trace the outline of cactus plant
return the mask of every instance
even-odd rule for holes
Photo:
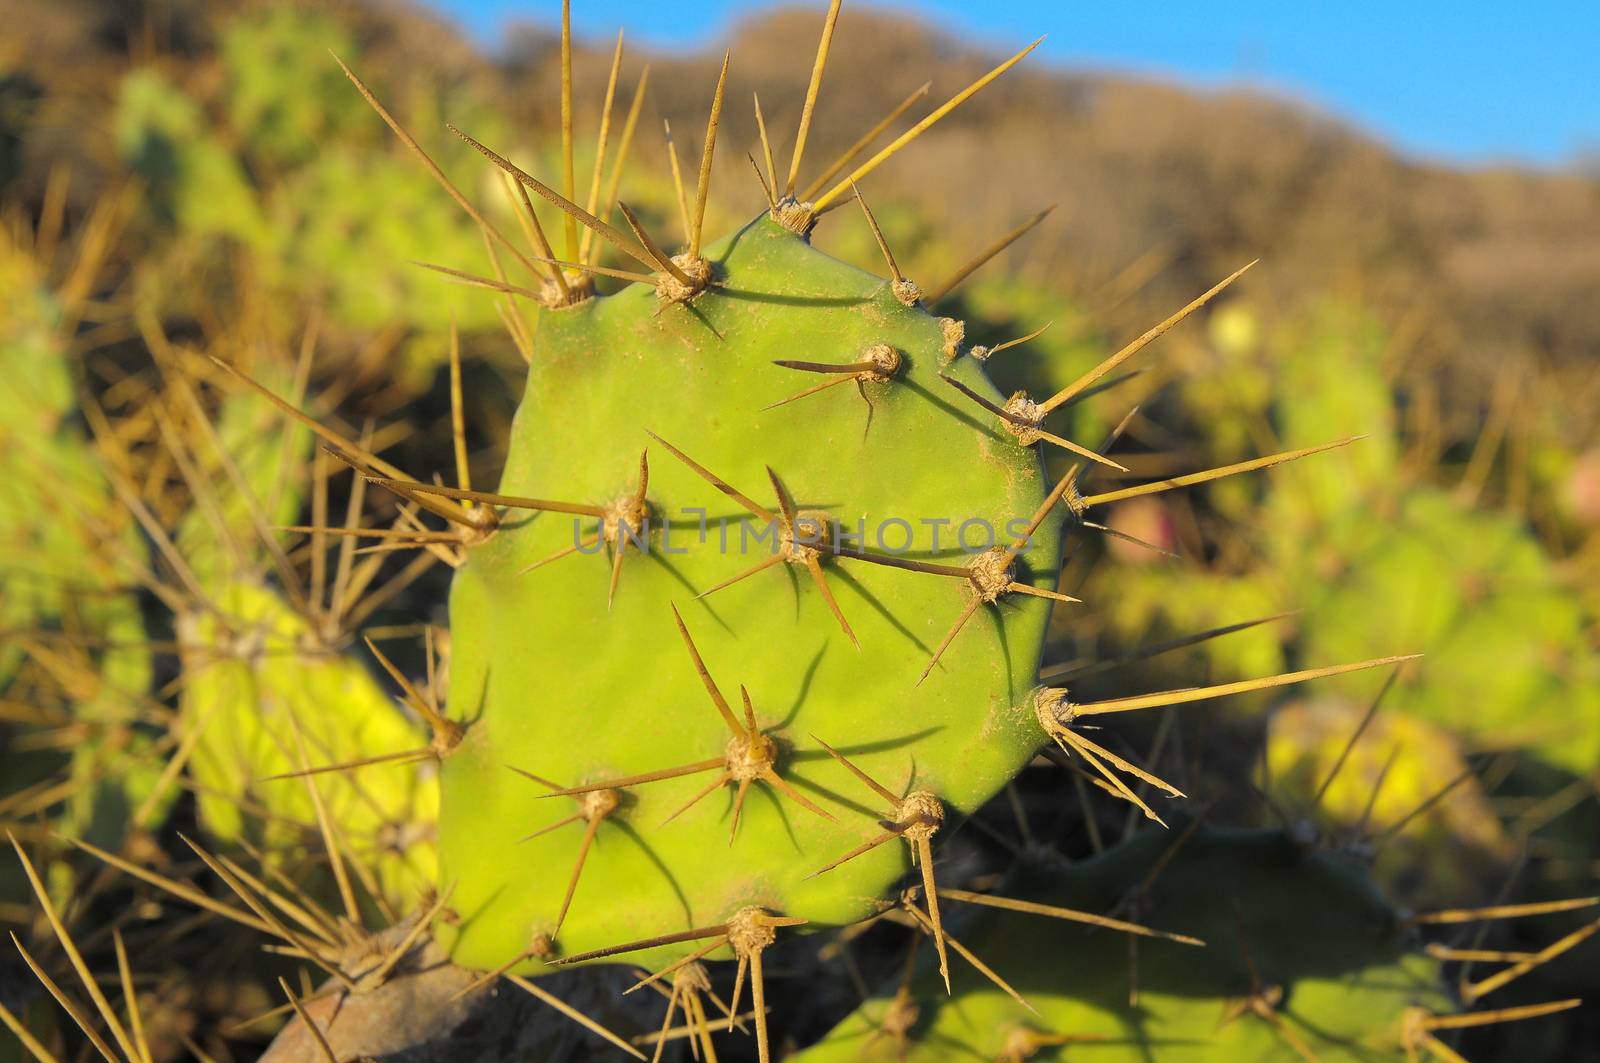
[[[444,338],[453,323],[478,334],[500,326],[495,304],[438,286],[413,260],[445,257],[478,261],[485,252],[474,226],[433,193],[428,177],[374,144],[359,98],[329,90],[328,76],[339,79],[338,68],[327,64],[328,49],[351,55],[350,35],[328,16],[281,10],[231,17],[220,35],[215,100],[200,100],[157,67],[137,67],[122,83],[116,118],[118,144],[126,161],[153,189],[146,205],[157,244],[136,281],[141,300],[170,316],[204,316],[211,308],[190,300],[196,291],[215,292],[207,270],[225,271],[235,282],[227,297],[245,307],[262,302],[280,319],[311,305],[324,313],[337,352],[376,332],[396,333],[398,365],[390,365],[390,380],[407,392],[419,391],[443,360]],[[454,111],[498,129],[498,118],[458,90],[451,101]],[[408,102],[421,114],[436,105],[427,92],[417,92]],[[205,285],[184,282],[197,276],[208,279]]]
[[[398,711],[366,665],[341,651],[343,609],[323,603],[347,592],[348,580],[330,579],[326,562],[310,587],[291,579],[273,587],[265,576],[274,569],[276,544],[264,545],[255,522],[290,523],[314,489],[309,472],[311,434],[296,423],[282,424],[277,409],[253,394],[233,394],[222,403],[215,428],[186,433],[218,441],[210,462],[195,456],[195,501],[175,537],[198,593],[175,618],[186,681],[180,697],[180,716],[193,741],[190,775],[198,786],[199,811],[210,837],[226,846],[247,842],[266,854],[294,848],[323,805],[347,843],[367,854],[364,863],[385,899],[404,905],[434,876],[431,837],[436,801],[433,777],[398,765],[376,765],[358,779],[305,777],[302,785],[275,778],[308,769],[313,760],[344,760],[361,753],[418,746],[418,727]],[[353,572],[352,539],[338,568]],[[326,540],[310,544],[319,552],[331,544]]]
[[[1428,662],[1410,671],[1387,703],[1388,710],[1419,716],[1482,749],[1521,752],[1547,770],[1582,778],[1600,761],[1600,678],[1593,669],[1591,620],[1578,589],[1521,518],[1493,511],[1426,481],[1403,458],[1412,441],[1400,432],[1395,387],[1384,367],[1385,333],[1360,307],[1326,304],[1306,311],[1280,330],[1277,345],[1298,352],[1271,375],[1225,333],[1215,338],[1216,357],[1225,368],[1265,379],[1266,385],[1224,392],[1204,375],[1184,384],[1179,392],[1196,425],[1208,433],[1238,423],[1270,423],[1285,446],[1308,446],[1335,425],[1359,425],[1370,433],[1357,447],[1285,471],[1265,495],[1212,493],[1209,504],[1250,530],[1208,570],[1195,565],[1116,572],[1123,629],[1139,630],[1161,616],[1171,625],[1209,625],[1242,615],[1219,605],[1244,606],[1244,615],[1287,609],[1303,611],[1289,631],[1297,646],[1313,658],[1399,643],[1428,653]],[[1217,643],[1208,648],[1217,667],[1238,673],[1240,643]],[[1270,651],[1270,631],[1261,631],[1252,652]],[[1238,445],[1218,435],[1213,446]]]
[[[668,998],[659,1059],[676,1011],[712,1054],[709,1000],[737,1027],[747,986],[755,1056],[769,1060],[768,949],[894,913],[932,943],[923,981],[904,983],[812,1049],[809,1059],[891,1051],[1024,1058],[1082,1035],[1113,1034],[1141,1053],[1171,1043],[1267,1059],[1357,1043],[1364,1051],[1445,1050],[1433,1033],[1457,1005],[1440,988],[1437,959],[1412,952],[1403,924],[1354,870],[1285,832],[1231,833],[1177,820],[1064,872],[1057,861],[1017,868],[1003,906],[1028,914],[1070,908],[1097,930],[1040,933],[1024,924],[957,917],[965,905],[999,904],[940,846],[1043,752],[1158,824],[1181,794],[1116,739],[1121,714],[1276,688],[1406,660],[1386,656],[1243,681],[1087,701],[1076,686],[1051,685],[1042,655],[1054,606],[1083,606],[1058,587],[1068,533],[1099,532],[1098,508],[1286,462],[1351,442],[1318,440],[1275,455],[1166,479],[1096,490],[1127,419],[1096,447],[1074,437],[1106,426],[1065,413],[1243,273],[1241,269],[1108,357],[1048,390],[1030,373],[997,388],[985,362],[1038,334],[969,347],[964,323],[928,307],[970,271],[925,290],[904,274],[860,187],[879,166],[1033,50],[1004,61],[868,158],[863,143],[807,188],[805,148],[840,4],[830,6],[788,170],[779,171],[758,108],[767,210],[720,240],[702,239],[729,62],[715,84],[696,183],[679,189],[685,246],[671,255],[630,206],[601,191],[610,95],[582,204],[570,121],[563,122],[562,174],[549,185],[467,132],[457,133],[511,182],[523,240],[510,240],[504,213],[480,210],[349,69],[344,72],[469,219],[451,224],[490,246],[493,277],[470,272],[463,241],[430,251],[438,271],[539,308],[537,339],[508,316],[528,376],[495,492],[473,488],[461,399],[459,349],[451,357],[453,487],[429,470],[413,475],[302,410],[300,382],[271,365],[216,360],[239,384],[213,427],[187,378],[212,373],[192,352],[150,340],[187,413],[159,425],[191,433],[210,448],[198,462],[177,457],[193,502],[171,542],[153,518],[147,529],[186,588],[176,608],[185,760],[201,821],[216,846],[250,852],[263,869],[185,840],[246,907],[82,844],[110,864],[259,932],[333,980],[312,993],[278,980],[293,1017],[270,1052],[338,1059],[444,1044],[502,977],[624,1052],[641,1053],[647,1034],[631,1040],[578,1011],[547,986],[589,968],[639,963],[634,989],[656,986]],[[428,631],[424,683],[368,640],[411,715],[394,712],[368,664],[348,655],[355,626],[343,594],[324,606],[324,548],[330,539],[418,553],[452,568],[448,640]],[[834,207],[859,208],[887,277],[838,263],[811,246],[811,229]],[[271,77],[237,81],[236,112],[260,123],[263,149],[311,167],[275,105]],[[42,911],[108,1028],[130,1059],[144,1057],[86,969],[45,889],[36,888]],[[1104,975],[1129,947],[1106,930],[1143,940],[1138,1008]],[[357,473],[345,527],[327,519],[327,467],[334,460]],[[167,134],[197,132],[198,117],[161,103],[160,92],[132,83]],[[359,522],[367,483],[399,499],[393,526],[368,529]],[[998,995],[971,982],[964,964],[1036,970]],[[279,537],[309,535],[310,588]],[[733,990],[725,1005],[705,964],[731,959]],[[133,1040],[139,1039],[136,994],[117,938]],[[572,116],[570,37],[564,36],[562,115]],[[1295,902],[1310,894],[1323,901],[1325,917],[1309,928]],[[1092,957],[1080,970],[1045,962],[1070,948]],[[342,916],[315,882],[325,861]],[[310,431],[329,447],[306,475]],[[68,1013],[111,1056],[81,1008]]]
[[[62,830],[119,846],[135,818],[151,821],[166,804],[152,792],[163,768],[158,743],[161,722],[139,700],[155,671],[138,600],[129,589],[129,571],[143,562],[144,550],[132,517],[115,495],[101,455],[85,431],[77,378],[67,347],[68,322],[83,309],[84,284],[52,286],[50,276],[57,264],[37,256],[48,252],[8,231],[0,237],[0,367],[14,383],[0,398],[0,445],[13,460],[0,491],[0,692],[16,706],[6,717],[20,732],[9,736],[5,784],[0,793],[14,814],[51,808],[65,798],[52,819]],[[105,248],[84,239],[65,249],[67,269],[86,281],[104,269]],[[112,198],[99,205],[105,234],[114,233],[120,208]],[[30,790],[48,778],[63,760],[69,777],[62,786]]]
[[[568,259],[523,253],[475,211],[485,230],[542,279],[540,338],[497,493],[402,478],[347,438],[334,446],[370,479],[447,521],[462,552],[450,596],[452,734],[441,749],[441,874],[458,918],[440,932],[456,963],[514,974],[627,955],[664,969],[731,952],[753,989],[766,1057],[760,954],[787,928],[838,926],[866,916],[915,860],[921,867],[941,969],[947,971],[929,843],[947,815],[970,815],[1052,739],[1093,765],[1117,791],[1156,815],[1120,777],[1154,778],[1078,730],[1078,717],[1226,692],[1156,696],[1135,705],[1080,706],[1037,685],[1042,641],[1056,579],[1061,523],[1101,500],[1077,488],[1087,464],[1120,465],[1043,427],[1043,421],[1222,289],[1224,282],[1047,400],[1001,395],[961,347],[962,325],[925,312],[918,285],[904,277],[855,184],[918,132],[1024,57],[1021,51],[819,196],[796,194],[808,119],[804,117],[787,183],[769,166],[767,213],[719,243],[701,244],[701,227],[728,64],[715,91],[685,252],[669,257],[621,204],[631,237],[574,203],[571,175],[562,194],[464,133],[460,135],[526,189],[560,209]],[[888,281],[825,258],[806,239],[820,213],[854,192],[886,257]],[[579,223],[651,271],[601,269],[578,260]],[[1050,485],[1035,447],[1043,441],[1082,459]],[[644,282],[600,298],[586,273]],[[537,214],[528,215],[540,251],[549,247]],[[372,100],[410,147],[422,149]]]
[[[974,907],[955,933],[972,953],[987,958],[1021,1001],[966,964],[946,1000],[931,969],[910,980],[908,998],[920,1003],[920,1013],[899,1038],[885,1032],[894,996],[876,995],[816,1046],[796,1057],[808,1063],[850,1059],[936,1060],[961,1057],[1011,1061],[1075,1057],[1074,1044],[1097,1057],[1139,1059],[1368,1059],[1400,1056],[1418,1012],[1450,1014],[1456,1006],[1443,989],[1437,962],[1423,953],[1415,932],[1355,869],[1326,854],[1306,850],[1283,833],[1175,823],[1173,832],[1144,831],[1100,856],[1068,868],[1024,867],[1001,887],[1007,899],[1034,906],[1033,912]],[[1059,917],[1062,911],[1129,911],[1168,938],[1131,937]],[[1316,919],[1304,918],[1308,898],[1315,898]]]
[[[1473,1003],[1533,970],[1540,960],[1525,960],[1451,992],[1444,987],[1443,963],[1491,955],[1423,941],[1426,931],[1486,920],[1536,917],[1593,906],[1594,900],[1411,913],[1388,902],[1359,866],[1309,843],[1297,830],[1225,828],[1194,819],[1169,832],[1145,831],[1075,866],[1038,852],[1015,866],[996,892],[947,891],[972,916],[955,923],[965,963],[949,996],[929,965],[912,966],[796,1059],[809,1063],[837,1060],[982,1058],[1010,1063],[1094,1053],[1112,1058],[1302,1060],[1462,1057],[1445,1040],[1461,1029],[1536,1018],[1571,1009],[1580,1002],[1567,1000],[1462,1013],[1461,1002]],[[918,932],[927,930],[913,891],[885,911]],[[1595,931],[1587,925],[1545,949],[1554,956]],[[1096,912],[1142,919],[1132,926]],[[1306,918],[1307,901],[1314,898],[1315,918]]]

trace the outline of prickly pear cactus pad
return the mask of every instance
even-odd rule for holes
[[[1025,531],[1050,492],[1036,452],[969,414],[942,374],[1001,404],[979,365],[954,353],[938,318],[897,300],[888,282],[830,259],[765,216],[708,251],[714,283],[688,304],[665,301],[645,285],[545,313],[500,492],[602,507],[599,515],[511,510],[457,572],[449,609],[455,645],[450,703],[468,732],[443,765],[441,872],[462,920],[453,956],[469,966],[497,967],[523,954],[536,934],[554,935],[561,955],[714,924],[751,905],[819,926],[856,920],[908,868],[909,846],[886,843],[822,875],[810,876],[879,833],[898,811],[830,756],[824,742],[898,797],[925,790],[952,814],[974,810],[1022,766],[1044,739],[1030,709],[1049,601],[1005,585],[1054,589],[1061,506],[1047,514],[998,586],[846,556],[852,550],[950,568],[988,564]],[[775,408],[818,378],[774,361],[850,364],[877,359],[880,372]],[[768,777],[739,764],[745,690],[758,728],[775,743]],[[552,789],[610,783],[619,804],[593,821],[595,793],[552,797]],[[845,557],[805,547],[807,532],[842,538]],[[589,850],[558,936],[553,933],[582,848]],[[719,709],[696,670],[696,651],[730,710]],[[702,769],[658,782],[615,783],[690,765]],[[973,613],[929,671],[929,663],[958,618]],[[668,960],[704,946],[696,941],[645,959]],[[649,451],[643,506],[632,506]],[[759,565],[748,577],[696,598]]]
[[[1190,832],[1179,822],[1172,832],[1146,830],[1101,856],[1068,869],[1023,871],[1005,889],[1010,896],[1082,911],[1132,914],[1149,926],[1200,938],[1206,947],[1120,935],[1109,930],[1014,912],[967,908],[970,922],[946,913],[953,933],[1026,1000],[1031,1012],[966,963],[953,967],[954,996],[946,997],[936,971],[924,970],[902,996],[921,1005],[909,1029],[895,1035],[890,994],[873,998],[817,1046],[796,1057],[806,1063],[846,1060],[1048,1059],[1063,1058],[1193,1060],[1362,1060],[1403,1056],[1408,1015],[1454,1011],[1435,962],[1357,868],[1300,846],[1282,832],[1200,827]]]
[[[320,803],[348,844],[358,847],[379,895],[395,904],[409,903],[429,882],[435,868],[431,835],[438,793],[432,773],[402,763],[367,766],[359,778],[337,773],[297,778],[279,777],[379,751],[407,750],[420,744],[416,728],[401,715],[362,663],[322,646],[303,618],[269,590],[241,581],[219,588],[217,603],[232,630],[204,612],[185,617],[179,629],[192,679],[180,702],[187,722],[200,734],[190,769],[201,788],[197,806],[208,835],[230,845],[249,844],[273,853],[290,849],[317,821]],[[246,814],[245,810],[267,809],[268,816]]]

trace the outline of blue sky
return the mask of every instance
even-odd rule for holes
[[[1343,3],[1240,0],[1174,3],[1161,0],[1010,0],[1004,3],[967,0],[892,0],[874,5],[915,12],[995,48],[1015,47],[1045,32],[1049,37],[1037,55],[1051,65],[1113,69],[1206,86],[1250,83],[1306,99],[1379,135],[1414,156],[1465,164],[1510,161],[1549,167],[1600,151],[1600,0],[1536,0],[1518,5],[1466,0],[1347,0]],[[626,25],[630,40],[656,48],[690,48],[715,39],[737,16],[777,5],[770,0],[573,0],[575,32],[593,38],[607,38]],[[509,20],[554,24],[559,18],[559,0],[428,0],[491,48]],[[851,3],[847,0],[840,32],[847,32]]]

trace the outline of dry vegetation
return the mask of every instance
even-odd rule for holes
[[[1045,205],[1046,190],[1070,190],[1044,231],[1012,265],[1048,272],[1087,293],[1132,269],[1152,279],[1126,309],[1130,321],[1142,319],[1258,254],[1272,264],[1258,281],[1283,302],[1330,290],[1362,295],[1417,332],[1420,347],[1474,369],[1481,388],[1504,362],[1529,360],[1561,376],[1563,390],[1580,402],[1593,398],[1588,367],[1600,338],[1600,181],[1591,173],[1452,169],[1407,159],[1369,136],[1297,104],[1247,93],[1206,94],[1164,84],[1054,70],[1027,65],[958,112],[880,176],[881,198],[912,203],[920,214],[976,243],[1004,231]],[[103,105],[130,52],[203,50],[215,14],[241,5],[184,1],[154,6],[171,13],[148,28],[139,2],[5,0],[7,26],[22,28],[5,45],[31,77],[52,88],[46,134],[30,145],[22,179],[42,189],[41,159],[96,150],[77,133],[103,126]],[[844,149],[847,132],[883,114],[937,70],[935,90],[965,83],[993,61],[927,24],[853,9],[843,19],[816,125],[819,155]],[[531,132],[552,128],[555,77],[549,32],[516,31],[495,65],[433,17],[398,5],[340,4],[378,45],[375,54],[490,85]],[[775,128],[791,126],[810,63],[792,42],[809,37],[814,14],[795,8],[747,21],[733,32],[730,99],[723,187],[740,188],[754,211],[760,199],[743,154],[756,145],[748,94],[759,91]],[[623,68],[627,85],[645,60],[654,64],[653,109],[689,124],[704,84],[714,79],[720,46],[690,57],[633,54]],[[578,63],[580,98],[593,107],[601,94],[610,42],[596,41]],[[663,150],[654,123],[647,123],[644,152]]]

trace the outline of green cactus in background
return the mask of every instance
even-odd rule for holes
[[[60,829],[119,847],[131,825],[148,826],[166,806],[155,790],[164,764],[158,746],[162,722],[141,699],[149,688],[154,666],[137,597],[130,589],[129,572],[142,563],[144,549],[129,511],[113,492],[103,457],[85,433],[77,398],[79,384],[66,348],[65,321],[81,309],[75,292],[51,289],[46,273],[52,267],[6,233],[0,237],[0,369],[11,383],[0,397],[0,447],[15,459],[0,485],[0,631],[0,693],[11,707],[5,722],[19,725],[9,742],[3,806],[17,816],[63,804],[53,817]],[[79,246],[69,261],[80,277],[90,277],[100,267],[95,249]],[[58,787],[43,785],[64,761],[68,778]],[[76,729],[69,743],[53,740],[66,722]],[[115,226],[115,206],[107,201],[102,223]]]
[[[955,940],[993,966],[993,977],[962,963],[947,999],[927,966],[903,983],[872,998],[817,1045],[794,1058],[800,1061],[985,1059],[1012,1062],[1061,1058],[1245,1060],[1398,1058],[1433,1015],[1454,1013],[1457,1005],[1443,990],[1438,963],[1423,953],[1418,935],[1358,871],[1333,857],[1307,850],[1283,833],[1176,824],[1173,832],[1145,831],[1099,856],[1071,867],[1023,867],[1002,884],[999,896],[961,893],[964,919],[951,919]],[[1154,929],[1158,937],[1130,936],[1082,921],[1099,912],[1123,913]]]
[[[1514,843],[1463,753],[1462,746],[1447,730],[1415,715],[1377,712],[1366,718],[1371,706],[1334,695],[1295,701],[1275,709],[1269,723],[1263,767],[1274,799],[1301,815],[1336,848],[1371,862],[1373,878],[1413,904],[1442,904],[1485,895],[1499,868],[1514,858]]]
[[[1196,427],[1255,425],[1283,446],[1308,446],[1334,425],[1368,433],[1358,446],[1278,473],[1268,493],[1214,490],[1206,501],[1242,528],[1238,543],[1224,547],[1213,565],[1115,567],[1104,573],[1119,589],[1118,626],[1131,633],[1161,626],[1212,625],[1283,610],[1299,610],[1292,624],[1207,645],[1205,654],[1224,673],[1247,674],[1238,654],[1270,652],[1278,641],[1314,660],[1399,644],[1426,652],[1426,661],[1408,670],[1385,703],[1385,711],[1415,715],[1482,751],[1516,752],[1554,777],[1583,778],[1600,762],[1600,674],[1594,667],[1591,617],[1577,588],[1520,517],[1488,509],[1421,479],[1408,463],[1383,329],[1356,308],[1326,304],[1280,329],[1271,344],[1290,353],[1267,372],[1251,328],[1216,329],[1212,353],[1228,375],[1185,382],[1178,391]],[[1218,388],[1236,372],[1268,382],[1266,387]],[[1225,452],[1244,443],[1216,436],[1211,442]],[[1239,613],[1219,604],[1229,601],[1253,603]]]
[[[350,54],[354,47],[350,33],[334,19],[320,13],[280,7],[229,19],[217,47],[227,84],[225,102],[230,127],[242,134],[249,157],[278,171],[305,165],[327,144],[361,138],[366,117],[364,107],[344,90],[337,68],[326,62],[326,53]]]
[[[148,206],[166,223],[198,238],[232,238],[246,244],[266,242],[271,231],[243,166],[232,152],[206,129],[204,113],[198,104],[156,70],[131,71],[122,86],[116,118],[117,145],[132,168],[154,189]]]
[[[1590,651],[1586,611],[1536,540],[1520,523],[1502,514],[1472,511],[1441,492],[1417,489],[1344,562],[1342,577],[1315,598],[1303,630],[1308,653],[1341,652],[1397,635],[1429,650],[1428,664],[1397,691],[1393,708],[1450,728],[1482,750],[1524,751],[1546,766],[1582,777],[1600,765],[1600,672]],[[1391,606],[1374,612],[1379,600]]]
[[[301,775],[313,765],[383,751],[412,750],[421,743],[417,726],[401,714],[365,664],[342,652],[344,609],[332,603],[350,587],[325,562],[309,587],[289,578],[276,588],[266,581],[280,548],[263,544],[256,521],[282,526],[299,514],[313,486],[308,476],[311,434],[254,394],[232,394],[223,403],[214,428],[189,434],[217,440],[209,462],[195,455],[195,502],[175,536],[196,594],[175,620],[186,680],[180,698],[180,718],[193,743],[189,773],[196,785],[200,815],[209,836],[229,849],[242,845],[264,854],[291,852],[315,838],[325,815],[341,844],[362,855],[357,863],[377,899],[401,909],[434,879],[433,832],[437,816],[437,776],[400,762],[372,765],[358,777]],[[350,539],[334,568],[352,573],[355,560]]]
[[[142,301],[169,314],[202,314],[212,308],[186,304],[193,287],[182,280],[205,265],[238,275],[237,285],[248,293],[257,284],[289,306],[315,305],[335,327],[364,334],[407,327],[419,333],[401,343],[398,384],[414,392],[438,364],[451,323],[479,332],[500,327],[495,304],[440,286],[414,263],[419,260],[483,261],[483,243],[475,226],[435,193],[427,174],[380,150],[359,100],[337,89],[338,70],[326,62],[329,48],[351,55],[349,36],[330,19],[283,9],[229,19],[219,45],[222,78],[217,108],[228,120],[215,125],[199,102],[154,68],[136,68],[123,82],[117,117],[118,143],[127,161],[154,191],[149,204],[168,242],[144,267],[139,283]],[[495,130],[498,119],[459,92],[452,100],[453,113]],[[407,101],[428,129],[433,100],[423,91]]]
[[[320,803],[373,882],[378,896],[397,908],[411,903],[435,878],[432,837],[437,815],[436,778],[404,763],[374,766],[354,781],[340,776],[290,778],[318,763],[346,760],[375,751],[413,750],[421,743],[417,727],[400,714],[364,665],[323,645],[306,619],[268,590],[241,580],[219,591],[218,603],[232,628],[221,632],[215,618],[201,614],[188,618],[180,634],[196,678],[186,685],[182,705],[186,725],[200,734],[189,771],[199,790],[198,806],[208,834],[225,846],[247,844],[266,854],[289,851],[316,839]]]
[[[1392,707],[1451,729],[1480,749],[1524,750],[1547,766],[1581,777],[1600,765],[1600,680],[1588,631],[1592,622],[1576,592],[1523,520],[1476,506],[1437,487],[1416,483],[1405,468],[1394,391],[1383,370],[1384,334],[1369,318],[1329,307],[1310,319],[1306,353],[1286,365],[1273,409],[1286,444],[1302,445],[1330,424],[1358,424],[1371,433],[1361,446],[1327,463],[1288,470],[1265,508],[1270,570],[1278,579],[1306,587],[1303,644],[1307,653],[1345,652],[1397,638],[1428,653],[1428,662],[1396,690]],[[1314,525],[1326,534],[1315,550],[1304,549],[1304,533]]]

